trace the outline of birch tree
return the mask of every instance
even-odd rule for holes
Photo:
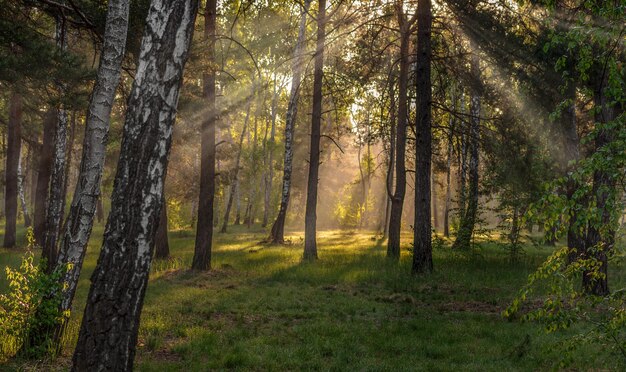
[[[172,137],[172,131],[184,69],[193,33],[198,4],[197,0],[153,0],[148,12],[135,79],[128,101],[119,161],[116,172],[110,212],[97,265],[91,279],[91,285],[73,359],[73,371],[104,370],[131,371],[133,365],[140,317],[153,253],[153,244],[162,204],[164,183]]]

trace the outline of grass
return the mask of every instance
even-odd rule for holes
[[[430,276],[410,276],[410,253],[405,249],[399,265],[385,259],[385,242],[367,232],[326,231],[319,234],[319,260],[313,263],[301,262],[302,234],[293,232],[289,246],[270,246],[258,244],[266,234],[258,228],[233,227],[230,234],[217,234],[211,272],[195,273],[188,271],[193,253],[193,231],[172,232],[169,236],[173,259],[154,263],[141,320],[135,369],[140,371],[267,370],[365,370],[369,371],[440,370],[542,370],[554,367],[562,352],[555,346],[564,336],[560,334],[545,334],[537,324],[505,321],[500,315],[527,278],[552,250],[546,247],[529,247],[520,262],[512,263],[503,249],[487,244],[475,255],[468,256],[454,253],[445,247],[434,251],[435,272]],[[82,274],[63,355],[55,361],[10,361],[4,367],[10,370],[65,369],[69,366],[89,283],[89,276],[95,266],[103,226],[98,226],[94,232]],[[586,348],[574,356],[574,367],[583,370],[604,366],[614,368],[612,356],[596,348]],[[20,250],[0,250],[0,266],[19,265]],[[6,290],[7,283],[1,278],[0,291]],[[408,233],[402,243],[408,248],[410,239]],[[616,280],[625,283],[621,273]]]

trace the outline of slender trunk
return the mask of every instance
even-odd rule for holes
[[[402,212],[406,190],[406,167],[405,163],[406,151],[406,138],[408,114],[408,99],[407,95],[408,89],[409,71],[410,63],[409,59],[410,31],[410,24],[402,10],[401,5],[398,5],[396,10],[400,27],[400,35],[401,39],[400,48],[400,74],[398,79],[399,85],[396,144],[395,156],[396,174],[395,190],[392,197],[389,227],[389,235],[387,251],[387,257],[397,261],[400,257],[400,243]]]
[[[36,189],[34,212],[34,234],[37,244],[43,245],[45,231],[46,211],[50,179],[54,149],[53,145],[54,141],[57,116],[56,109],[50,108],[45,115],[43,125],[43,143],[39,156],[38,173]]]
[[[21,95],[17,93],[12,93],[9,105],[9,118],[7,132],[7,149],[5,173],[5,202],[6,222],[3,246],[6,248],[11,248],[15,246],[16,242],[16,230],[18,187],[19,164],[21,149],[21,122],[23,109],[22,99]]]
[[[390,121],[389,152],[388,165],[386,179],[386,191],[385,196],[386,200],[385,223],[383,237],[384,239],[388,236],[390,228],[390,220],[393,196],[391,192],[393,185],[395,159],[396,137],[396,112],[395,87],[395,81],[393,77],[393,66],[389,76],[389,86],[390,104],[389,108],[390,116]]]
[[[468,185],[469,191],[466,202],[467,206],[461,218],[458,234],[452,248],[457,249],[466,249],[470,247],[471,241],[474,231],[478,210],[478,190],[479,176],[478,172],[479,160],[479,133],[481,105],[480,98],[480,87],[474,86],[471,92],[470,109],[471,115],[470,119],[469,138],[469,150],[470,154],[469,165],[469,174]],[[478,56],[473,53],[471,64],[472,75],[475,77],[478,85],[480,80],[480,66]]]
[[[449,239],[450,233],[449,225],[450,227],[449,217],[451,206],[451,196],[452,192],[451,187],[452,158],[453,154],[453,136],[456,125],[456,120],[454,115],[450,114],[449,122],[449,126],[447,154],[446,183],[446,194],[444,214],[444,236]],[[457,108],[456,91],[454,87],[451,96],[453,111],[456,111]]]
[[[66,284],[60,308],[62,312],[71,310],[73,300],[94,221],[94,215],[97,211],[99,222],[103,217],[102,199],[100,193],[100,186],[106,152],[106,139],[108,135],[110,116],[119,80],[127,33],[129,14],[129,0],[109,0],[105,29],[105,40],[99,64],[97,77],[89,104],[83,143],[83,148],[78,177],[68,215],[60,243],[57,265],[72,264],[63,279]],[[62,327],[56,331],[57,342],[63,331]]]
[[[415,149],[416,155],[415,188],[414,247],[412,269],[412,274],[429,272],[433,270],[430,192],[431,176],[432,140],[431,125],[431,105],[432,95],[431,72],[431,61],[432,57],[431,38],[432,19],[431,0],[418,0],[417,15],[418,13],[416,84],[417,99],[416,110],[416,136]]]
[[[211,257],[213,230],[213,221],[215,193],[216,126],[217,121],[216,96],[215,71],[212,69],[203,75],[203,96],[207,106],[207,116],[202,124],[201,163],[200,188],[198,206],[198,216],[194,255],[192,263],[192,269],[199,270],[209,270],[211,266]],[[204,17],[205,23],[203,40],[207,45],[206,62],[212,67],[215,61],[216,19],[216,0],[207,0]]]
[[[225,209],[222,228],[220,229],[220,233],[226,233],[233,202],[235,197],[237,197],[237,208],[235,225],[239,225],[240,215],[240,205],[239,196],[240,194],[238,177],[242,153],[243,147],[243,141],[248,130],[248,126],[250,115],[251,103],[256,90],[256,84],[253,83],[252,91],[247,104],[246,115],[239,141],[238,148],[233,177],[231,180],[229,196]]]
[[[25,195],[24,178],[24,174],[26,174],[22,172],[22,158],[20,154],[17,172],[18,182],[18,193],[21,207],[24,218],[24,227],[31,227],[31,219],[29,214]]]
[[[168,230],[167,207],[167,202],[165,197],[163,197],[163,201],[161,209],[161,213],[159,218],[155,241],[155,252],[154,259],[166,259],[170,257],[170,252],[168,238]]]
[[[65,175],[62,194],[61,200],[62,200],[60,217],[63,218],[65,214],[65,206],[67,198],[69,184],[70,174],[72,167],[73,151],[75,139],[76,131],[76,113],[72,112],[70,123],[70,127],[69,140],[67,144],[65,171],[64,170]],[[60,227],[59,234],[61,235],[63,232],[64,225]]]
[[[102,198],[101,194],[96,203],[96,215],[97,221],[98,223],[102,223],[104,219],[104,210]]]
[[[72,371],[88,371],[105,370],[132,371],[137,340],[139,321],[149,274],[155,235],[163,197],[163,188],[171,142],[172,128],[175,117],[183,71],[192,37],[198,2],[191,0],[153,0],[148,13],[135,79],[128,101],[121,148],[112,196],[110,212],[97,265],[91,278],[91,285],[73,359]]]
[[[433,231],[435,234],[438,230],[439,232],[438,200],[436,188],[437,188],[436,176],[431,166],[431,172],[430,176],[431,182],[431,207],[432,213]]]
[[[322,117],[322,101],[324,54],[326,11],[326,0],[319,0],[319,8],[317,18],[317,43],[314,68],[313,99],[310,145],[309,167],[307,187],[307,195],[305,217],[305,241],[303,259],[308,260],[317,259],[316,228],[316,218],[319,170],[320,160],[321,121]]]
[[[304,0],[300,23],[298,36],[295,48],[292,69],[292,74],[291,89],[286,116],[284,139],[285,144],[283,174],[281,193],[281,200],[279,212],[274,223],[273,223],[269,239],[274,244],[280,244],[284,243],[284,230],[286,219],[286,215],[289,203],[291,187],[291,181],[293,162],[293,143],[294,131],[297,114],[299,96],[303,70],[306,62],[304,57],[306,29],[306,20],[308,11],[312,0]]]
[[[267,176],[265,185],[264,206],[263,227],[266,227],[269,221],[270,206],[271,200],[271,192],[273,184],[274,172],[274,152],[275,142],[276,122],[277,110],[278,92],[277,87],[276,76],[275,74],[274,85],[274,89],[271,107],[271,123],[270,136],[268,148],[269,157],[267,167]]]

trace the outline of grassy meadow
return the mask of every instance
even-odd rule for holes
[[[194,235],[192,231],[170,232],[171,260],[154,262],[141,320],[135,369],[139,371],[270,370],[402,371],[415,370],[441,371],[460,370],[486,371],[547,370],[554,368],[562,354],[559,344],[566,334],[544,334],[539,324],[506,321],[500,314],[537,266],[548,256],[553,248],[528,246],[519,262],[512,262],[505,250],[493,244],[486,244],[470,255],[453,252],[445,245],[434,250],[435,274],[416,277],[410,275],[410,235],[405,236],[405,250],[399,265],[385,259],[386,242],[369,232],[325,231],[319,233],[319,260],[314,263],[301,263],[303,232],[292,232],[289,246],[269,246],[258,243],[267,235],[260,229],[234,226],[228,234],[216,234],[212,272],[196,273],[188,271],[193,253]],[[53,361],[8,360],[1,370],[65,370],[69,367],[89,284],[89,277],[95,266],[103,227],[99,225],[94,232],[82,275],[62,356]],[[619,360],[597,348],[586,348],[576,355],[570,368],[581,371],[599,368],[620,369]],[[4,250],[0,251],[0,266],[18,266],[23,250]],[[626,282],[620,267],[612,273],[612,285]],[[6,278],[2,274],[0,290],[6,292]],[[21,242],[25,231],[19,231]]]

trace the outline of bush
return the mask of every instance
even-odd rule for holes
[[[45,274],[45,260],[35,263],[33,250],[35,246],[32,228],[27,233],[28,249],[22,259],[19,269],[13,269],[6,267],[6,274],[9,285],[9,293],[0,295],[0,359],[5,360],[17,354],[29,358],[54,353],[52,331],[67,318],[69,314],[62,314],[59,309],[61,301],[62,284],[62,278],[68,267],[57,268],[52,274]]]

